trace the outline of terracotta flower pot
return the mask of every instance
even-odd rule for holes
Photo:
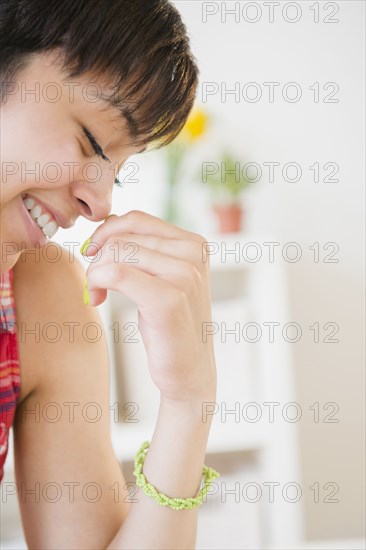
[[[213,204],[213,209],[217,217],[219,224],[219,232],[221,233],[238,232],[242,231],[242,221],[243,209],[241,205],[237,204],[219,205],[221,204]]]

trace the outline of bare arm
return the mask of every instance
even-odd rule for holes
[[[207,241],[202,236],[182,229],[141,211],[131,211],[122,216],[112,216],[96,229],[91,238],[92,245],[84,254],[96,255],[96,244],[101,254],[100,258],[88,268],[88,288],[91,292],[91,304],[97,305],[104,301],[107,289],[113,289],[125,294],[137,304],[139,327],[147,353],[150,375],[160,391],[160,406],[157,424],[144,465],[143,472],[148,482],[170,497],[195,497],[200,486],[210,425],[202,420],[202,405],[204,401],[216,401],[216,369],[212,339],[202,339],[203,323],[211,321],[211,306],[208,258],[203,253]],[[121,529],[108,548],[182,549],[195,547],[197,520],[197,509],[180,511],[161,506],[140,490],[137,503],[133,503]],[[132,262],[128,249],[132,243],[137,250]],[[118,259],[113,253],[118,246]]]
[[[43,338],[39,343],[29,336],[21,347],[21,364],[24,371],[37,380],[36,388],[18,408],[15,431],[16,472],[24,528],[28,545],[32,548],[88,549],[194,548],[195,544],[198,510],[175,511],[161,506],[140,490],[133,496],[139,501],[130,503],[124,477],[113,452],[110,441],[108,387],[108,358],[104,338],[93,344],[81,337],[81,331],[75,330],[75,339],[71,342],[68,331],[62,330],[62,339],[55,343]],[[210,424],[201,420],[202,401],[212,401],[216,398],[211,391],[206,394],[177,402],[162,397],[156,426],[143,469],[148,481],[161,492],[173,497],[195,497],[200,485]],[[23,318],[17,318],[32,327],[37,320],[43,326],[52,321],[63,328],[66,322],[79,323],[80,328],[91,322],[101,324],[97,310],[81,304],[84,272],[78,262],[70,265],[65,254],[61,262],[45,266],[36,263],[28,268],[27,276],[32,282],[32,293],[17,296],[17,302],[21,307]],[[35,502],[35,497],[20,490],[21,486],[29,490],[39,487],[39,501]],[[99,421],[90,421],[98,408],[102,413]],[[117,502],[112,487],[118,484],[120,497]],[[61,411],[63,416],[56,422],[50,420]],[[52,502],[58,490],[62,497],[56,502]],[[31,414],[32,410],[39,410],[39,414]],[[69,417],[73,409],[75,418]]]
[[[82,300],[84,271],[79,263],[70,264],[66,252],[56,264],[31,261],[17,268],[15,285],[21,374],[21,385],[34,388],[17,409],[14,431],[16,477],[20,507],[27,544],[33,549],[105,549],[126,518],[129,507],[129,496],[122,471],[113,451],[110,438],[110,417],[108,387],[108,357],[104,337],[92,343],[95,333],[91,329],[86,337],[85,328],[89,322],[102,325],[97,310],[84,306]],[[110,488],[116,482],[120,488],[120,499],[115,503],[114,492]]]
[[[149,483],[168,496],[185,498],[195,496],[200,486],[210,424],[202,422],[201,413],[202,404],[187,403],[185,407],[161,401],[157,424],[144,464],[143,472]],[[107,549],[132,549],[136,548],[153,549],[195,549],[198,509],[176,511],[158,504],[140,489],[136,496],[138,502],[132,503],[128,514],[121,529]],[[213,396],[208,396],[207,401],[215,400]]]

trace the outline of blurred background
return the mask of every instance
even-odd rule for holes
[[[113,213],[120,215],[132,209],[143,210],[206,237],[212,268],[213,324],[206,328],[214,333],[219,386],[216,406],[206,411],[213,416],[206,463],[222,473],[206,503],[200,508],[197,548],[305,548],[365,548],[364,465],[364,180],[365,2],[356,1],[320,2],[208,2],[183,0],[174,2],[184,17],[200,69],[200,85],[196,106],[182,135],[167,149],[131,157],[119,174],[123,186],[114,190]],[[143,345],[136,329],[137,309],[119,294],[110,291],[107,301],[99,308],[109,342],[111,358],[111,404],[119,403],[124,413],[111,422],[114,446],[127,478],[132,481],[132,456],[145,437],[151,438],[158,405],[158,392],[149,379]],[[2,548],[22,548],[21,534],[15,501],[2,502]],[[96,226],[82,219],[71,230],[59,230],[53,241],[63,246],[71,242],[82,244]],[[13,479],[10,455],[4,481]]]

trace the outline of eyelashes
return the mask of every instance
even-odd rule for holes
[[[83,127],[83,130],[85,134],[92,146],[96,154],[101,157],[105,160],[109,162],[111,161],[108,158],[104,153],[102,149],[94,137],[87,129]]]
[[[102,149],[92,134],[84,127],[83,126],[83,130],[85,134],[92,146],[96,154],[105,160],[109,162],[111,162],[108,158],[104,153]],[[123,187],[123,183],[118,180],[120,179],[116,178],[114,183],[119,187]]]

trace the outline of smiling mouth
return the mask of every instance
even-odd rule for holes
[[[23,194],[22,199],[25,206],[28,211],[31,218],[35,222],[46,237],[50,239],[54,236],[59,228],[59,226],[51,212],[50,212],[33,197],[27,194]]]

